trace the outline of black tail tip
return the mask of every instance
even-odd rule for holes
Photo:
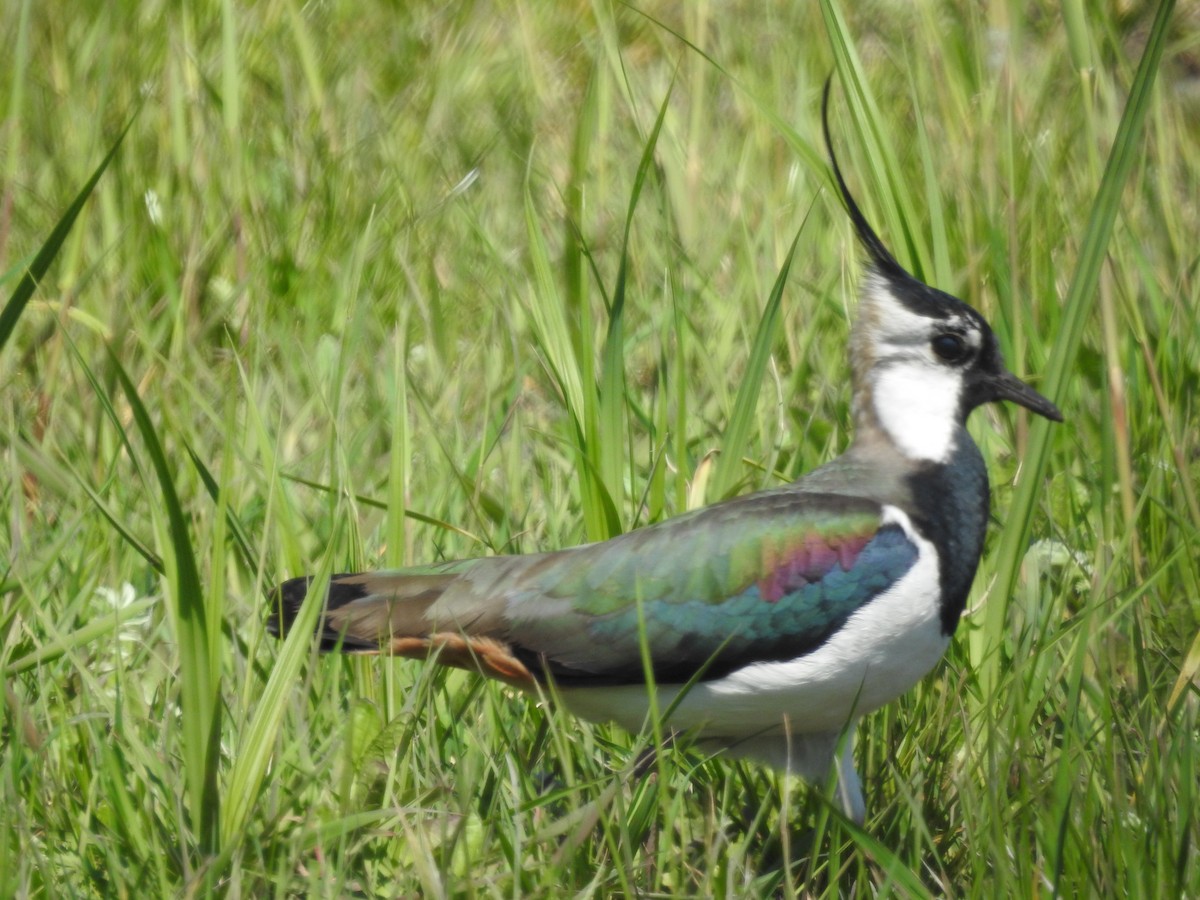
[[[284,637],[291,629],[300,608],[308,592],[309,586],[313,580],[310,575],[287,580],[269,593],[271,611],[266,624],[268,632],[276,637]]]
[[[266,622],[268,632],[278,638],[284,638],[292,630],[301,607],[308,595],[311,584],[314,580],[312,576],[301,576],[284,582],[270,592],[270,613]],[[322,613],[314,633],[318,640],[318,647],[321,652],[379,652],[378,643],[347,635],[333,628]],[[326,610],[333,610],[366,596],[366,590],[356,582],[345,583],[338,580],[355,577],[348,573],[331,575],[328,591],[324,601]]]

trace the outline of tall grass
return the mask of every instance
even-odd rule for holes
[[[109,4],[87,11],[23,2],[2,7],[0,240],[1,497],[0,660],[6,694],[0,736],[0,885],[2,895],[625,896],[1200,894],[1197,774],[1200,641],[1197,210],[1193,172],[1200,170],[1193,7],[1083,13],[1083,7],[774,5],[493,5]],[[997,406],[971,422],[992,471],[994,526],[966,616],[945,663],[913,692],[866,720],[856,749],[870,813],[864,830],[845,824],[819,790],[676,743],[642,765],[655,736],[590,725],[469,674],[406,662],[319,657],[300,631],[281,644],[264,633],[267,587],[291,575],[566,546],[643,525],[719,497],[791,479],[841,451],[850,439],[845,345],[860,262],[819,146],[819,89],[835,68],[834,137],[866,212],[903,263],[986,313],[1013,368],[1055,394],[1068,423],[1051,429]]]

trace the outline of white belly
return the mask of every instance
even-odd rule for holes
[[[816,650],[791,661],[755,663],[720,678],[695,684],[671,715],[668,726],[680,730],[697,730],[702,737],[737,739],[787,729],[793,734],[837,732],[861,716],[885,704],[909,689],[937,663],[949,643],[940,622],[938,567],[933,546],[917,534],[905,513],[893,507],[885,507],[884,520],[898,523],[920,549],[915,564],[896,584],[853,613],[840,629]],[[649,706],[646,688],[640,684],[616,687],[563,689],[560,693],[568,708],[580,717],[596,721],[612,720],[635,732],[643,726]],[[658,709],[665,712],[682,688],[678,685],[660,685],[658,691]]]

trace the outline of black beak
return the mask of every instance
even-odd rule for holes
[[[1024,382],[1005,369],[1002,369],[999,375],[993,377],[990,384],[994,400],[1010,400],[1052,421],[1063,422],[1063,417],[1058,407]]]

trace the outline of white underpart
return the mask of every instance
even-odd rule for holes
[[[753,757],[813,780],[829,767],[839,735],[849,731],[857,719],[898,697],[923,677],[943,655],[949,640],[941,628],[938,566],[934,547],[917,533],[907,515],[897,507],[885,506],[881,522],[898,524],[919,550],[915,564],[898,582],[852,614],[843,626],[815,651],[789,661],[753,663],[718,679],[695,684],[678,706],[666,726],[681,731],[695,730],[706,745],[728,749],[733,755]],[[561,689],[561,696],[572,713],[596,721],[612,720],[635,732],[644,725],[649,705],[645,686]],[[658,708],[665,711],[682,688],[676,685],[659,685]],[[858,780],[848,764],[841,780],[851,802]]]
[[[958,432],[962,382],[957,372],[924,360],[886,362],[874,373],[872,399],[876,420],[904,455],[910,458],[938,462],[948,461],[955,447],[955,438]]]

